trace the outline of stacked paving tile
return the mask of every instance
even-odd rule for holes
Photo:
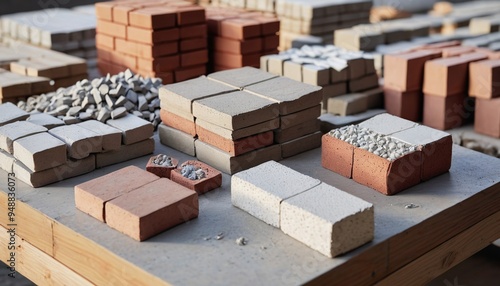
[[[457,41],[452,41],[427,45],[405,52],[389,54],[384,57],[384,65],[386,69],[384,79],[384,85],[385,109],[392,114],[415,122],[422,121],[425,125],[442,130],[452,129],[463,125],[471,117],[474,107],[471,97],[483,96],[489,99],[495,97],[492,91],[495,85],[495,80],[490,76],[491,80],[485,75],[491,75],[495,64],[500,57],[498,53],[488,49],[462,45]],[[469,71],[471,67],[483,66],[483,62],[487,66],[489,62],[493,66],[484,69],[484,75]],[[492,111],[484,113],[489,115]]]
[[[343,1],[333,0],[316,0],[312,1],[294,0],[276,0],[276,13],[281,21],[280,40],[280,50],[292,48],[291,44],[293,39],[301,36],[308,35],[319,37],[323,42],[323,44],[331,43],[333,38],[333,32],[338,29],[348,28],[358,24],[369,23],[370,10],[372,6],[372,1],[366,0],[347,0]]]
[[[77,208],[120,232],[125,234],[138,241],[143,241],[170,228],[198,217],[199,212],[198,193],[166,178],[162,178],[154,174],[134,166],[130,166],[75,186],[75,204]]]
[[[317,118],[320,114],[321,88],[274,75],[251,67],[244,67],[237,69],[216,72],[207,76],[164,86],[160,90],[162,124],[159,127],[159,135],[163,144],[196,157],[200,160],[226,173],[232,174],[249,168],[269,160],[279,160],[320,146],[321,134]]]
[[[206,19],[204,9],[189,2],[175,0],[173,1],[155,1],[151,2],[135,1],[115,1],[96,4],[97,28],[96,42],[98,50],[98,65],[102,74],[110,73],[115,74],[128,68],[142,75],[161,78],[165,84],[167,83],[178,82],[205,74],[208,60]]]
[[[43,77],[35,77],[22,75],[0,68],[0,102],[2,103],[9,102],[16,103],[20,100],[26,99],[28,97],[34,94],[49,92],[54,90],[53,86],[50,85],[50,79]]]
[[[274,161],[270,161],[233,175],[231,179],[231,198],[232,204],[270,225],[280,229],[286,234],[328,257],[334,257],[352,250],[372,240],[374,236],[374,209],[372,204],[313,178],[298,172]]]
[[[257,12],[247,12],[244,10],[221,8],[207,7],[207,19],[210,45],[211,67],[215,71],[217,71],[248,66],[259,67],[260,63],[260,56],[268,54],[276,54],[279,43],[279,38],[278,34],[280,26],[279,20],[272,16],[267,16]]]
[[[59,8],[49,9],[1,16],[2,28],[2,36],[4,39],[12,39],[54,50],[89,60],[91,66],[95,65],[96,54],[95,43],[95,18],[92,16],[66,9]]]
[[[322,139],[322,166],[345,177],[350,178],[385,195],[393,195],[448,171],[451,166],[452,148],[453,142],[450,134],[388,114],[380,114],[357,125],[351,125],[335,129],[324,135]]]
[[[363,112],[369,109],[377,108],[382,106],[382,91],[379,87],[378,78],[374,66],[374,60],[368,55],[358,52],[347,51],[331,45],[325,46],[304,46],[299,49],[291,49],[275,55],[261,56],[261,69],[273,74],[280,75],[305,83],[322,87],[323,92],[322,107],[323,112],[344,116]]]

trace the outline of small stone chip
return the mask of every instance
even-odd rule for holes
[[[127,111],[125,107],[120,107],[112,111],[111,112],[111,118],[113,119],[117,119],[123,117],[127,115]]]
[[[247,244],[248,242],[244,237],[240,237],[236,239],[236,244],[241,245],[239,246],[243,246]]]

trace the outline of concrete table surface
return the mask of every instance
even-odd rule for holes
[[[388,197],[321,167],[321,152],[320,148],[280,161],[285,165],[359,197],[375,205],[375,237],[373,241],[353,251],[333,259],[328,258],[230,204],[230,175],[223,174],[223,187],[200,196],[200,213],[198,218],[160,234],[144,242],[138,242],[118,232],[75,208],[73,186],[132,164],[145,168],[149,156],[99,169],[88,174],[36,189],[31,188],[18,180],[16,194],[18,200],[41,212],[53,221],[52,227],[63,225],[80,236],[93,242],[127,262],[148,273],[174,285],[202,285],[206,284],[225,285],[280,285],[301,284],[308,281],[355,282],[366,284],[377,282],[451,238],[487,217],[500,212],[500,160],[454,145],[451,171],[393,196]],[[180,163],[193,158],[160,144],[155,133],[156,145],[155,154],[163,153],[178,158]],[[83,252],[80,257],[72,258],[91,268],[102,264],[92,264],[100,257],[88,257]],[[92,273],[67,265],[72,270],[97,285],[100,280],[92,277]],[[7,172],[0,171],[0,197],[7,194]],[[246,246],[236,245],[235,240],[241,236],[249,240]],[[48,253],[51,258],[59,259],[54,245],[53,253]],[[120,265],[107,265],[111,268],[120,268]],[[219,240],[214,238],[220,234],[224,237]],[[417,208],[406,208],[411,203]],[[2,204],[1,213],[6,212]]]

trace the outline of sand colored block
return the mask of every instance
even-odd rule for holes
[[[304,122],[313,120],[317,118],[321,115],[321,105],[316,105],[316,106],[283,116],[280,116],[280,129],[286,129],[300,124]]]
[[[334,257],[354,249],[374,239],[374,208],[372,204],[329,185],[322,183],[320,185],[283,201],[281,205],[280,229],[285,233],[328,257]]]
[[[66,144],[60,140],[46,132],[40,133],[24,137],[14,141],[13,148],[13,153],[14,157],[23,163],[28,168],[33,171],[40,171],[56,167],[65,163],[67,159],[66,150]]]
[[[384,96],[385,110],[390,114],[409,120],[417,122],[421,121],[422,116],[423,102],[423,95],[420,90],[403,92],[395,90],[388,88],[384,88]]]
[[[203,120],[198,118],[196,121],[196,126],[197,130],[200,127],[226,139],[232,140],[236,140],[253,135],[264,132],[279,128],[280,118],[275,118],[271,120],[260,123],[243,128],[236,130],[231,130]]]
[[[42,126],[37,125],[27,121],[18,121],[11,123],[7,124],[0,127],[0,148],[12,154],[13,154],[13,143],[14,141],[27,136],[39,133],[46,132],[48,129]]]
[[[283,72],[283,76],[301,82],[303,81],[302,70],[302,64],[294,62],[295,61],[286,61],[285,63],[284,61]]]
[[[467,104],[473,106],[472,104],[468,104],[469,102],[465,94],[461,93],[453,95],[449,95],[445,97],[427,94],[424,94],[423,119],[422,123],[427,126],[441,130],[446,130],[459,127],[464,123],[466,116],[470,116],[465,111],[465,105]]]
[[[161,119],[164,124],[173,128],[177,129],[194,137],[197,134],[196,131],[195,119],[192,115],[180,116],[174,113],[168,111],[164,109],[161,109],[160,114]],[[191,117],[191,119],[187,119],[184,117]]]
[[[30,114],[26,121],[42,126],[48,129],[52,129],[52,128],[60,126],[65,125],[63,121],[55,117],[45,113],[38,113],[34,114]]]
[[[360,113],[366,111],[368,108],[368,104],[367,97],[362,93],[353,93],[339,96],[328,99],[327,109],[328,113],[336,115],[344,116],[349,115]]]
[[[19,179],[32,187],[36,188],[81,175],[88,173],[95,170],[95,158],[93,154],[80,160],[75,160],[70,158],[62,165],[48,169],[34,172],[19,161],[15,162],[13,167],[13,171]]]
[[[328,99],[334,97],[346,94],[348,91],[347,82],[340,82],[338,83],[334,83],[323,87],[322,92],[323,90],[323,96],[322,101],[323,109],[327,110],[326,109],[328,105]]]
[[[307,64],[302,66],[302,81],[307,84],[315,85],[320,86],[328,85],[330,82],[330,70],[331,69],[311,64]]]
[[[280,205],[283,201],[306,191],[320,184],[320,181],[311,177],[305,175],[274,161],[269,161],[244,171],[239,172],[231,177],[231,201],[233,205],[247,212],[253,216],[275,227],[280,227]]]
[[[26,120],[30,115],[26,112],[15,105],[9,102],[7,102],[0,105],[0,126],[2,126],[9,123],[22,120]]]
[[[282,143],[304,136],[304,135],[316,132],[320,130],[320,122],[317,118],[312,120],[306,121],[294,126],[284,129],[279,129],[274,131],[274,141],[277,143]]]
[[[88,181],[75,186],[75,204],[78,209],[103,222],[106,222],[105,209],[105,204],[111,200],[149,183],[160,179],[159,177],[153,174],[134,166],[129,166],[108,174]]]
[[[96,133],[102,136],[102,151],[107,151],[120,149],[121,145],[121,139],[122,135],[121,131],[115,128],[96,120],[87,120],[76,125]]]
[[[274,119],[279,116],[278,104],[271,100],[243,91],[237,91],[235,92],[227,93],[216,96],[198,100],[193,103],[193,115],[196,117],[228,129],[235,130],[243,128]]]
[[[81,159],[90,155],[88,154],[102,152],[102,142],[103,136],[95,132],[77,125],[67,125],[54,128],[48,131],[51,135],[56,137],[62,141],[67,145],[68,157],[76,159]]]
[[[377,133],[385,135],[390,135],[396,132],[402,131],[407,129],[412,128],[418,125],[417,123],[407,120],[399,118],[399,117],[384,113],[371,118],[360,123],[358,127],[369,129]]]
[[[497,138],[500,138],[500,98],[486,99],[477,98],[476,103],[475,110],[476,108],[475,117],[474,128],[475,132],[483,134]]]
[[[321,154],[322,161],[321,163],[323,167],[341,175],[348,178],[352,178],[352,174],[354,155],[354,146],[342,140],[335,138],[331,134],[327,133],[322,136],[322,142],[321,146],[322,150],[322,156]]]
[[[306,84],[282,77],[278,77],[246,87],[245,90],[279,103],[279,111],[280,115],[285,115],[309,108],[319,104],[323,96],[321,87]]]
[[[127,114],[126,116],[118,119],[111,119],[107,121],[107,124],[113,127],[122,131],[122,142],[124,145],[128,145],[142,141],[147,139],[153,136],[154,127],[150,122],[133,115]]]
[[[178,160],[175,158],[168,156],[168,157],[170,161],[171,165],[161,165],[154,163],[157,158],[157,157],[162,155],[163,154],[158,154],[160,155],[153,156],[150,158],[146,166],[146,170],[149,172],[154,174],[162,178],[165,178],[170,179],[170,177],[172,170],[176,169],[178,165]]]
[[[197,193],[165,178],[162,178],[153,182],[149,183],[109,201],[105,204],[106,222],[109,226],[139,241],[143,241],[168,229],[197,217],[199,212]]]
[[[284,73],[283,69],[284,65],[284,62],[290,60],[290,56],[285,54],[275,54],[277,55],[272,55],[266,56],[267,62],[267,72],[273,74],[282,76]]]
[[[234,88],[242,89],[250,85],[265,81],[277,77],[277,75],[272,74],[256,68],[252,67],[244,67],[212,73],[208,75],[208,79],[214,80],[231,86]]]
[[[474,97],[487,99],[491,98],[500,97],[500,59],[496,60],[489,60],[474,62],[470,64],[469,81],[469,95]]]
[[[222,182],[222,176],[221,172],[210,166],[202,162],[194,160],[190,160],[183,163],[176,169],[172,171],[171,176],[171,180],[191,190],[196,191],[199,195],[215,189],[221,186]],[[193,166],[195,170],[201,169],[204,174],[204,178],[195,179],[193,180],[188,177],[183,176],[182,171],[183,167],[188,165]]]
[[[423,181],[428,180],[436,176],[446,172],[451,168],[452,148],[453,142],[450,134],[426,126],[420,125],[413,128],[405,130],[395,133],[391,136],[397,139],[417,147],[421,152],[422,162],[411,162],[416,168],[421,167],[421,180]]]
[[[155,143],[153,138],[148,138],[148,139],[131,144],[127,145],[122,145],[119,149],[102,153],[96,153],[96,168],[100,168],[118,163],[123,162],[140,157],[153,153],[155,148]]]
[[[160,142],[164,145],[184,153],[192,156],[196,156],[195,147],[195,143],[196,139],[191,135],[170,127],[163,124],[158,125],[158,131]]]
[[[267,161],[272,160],[278,161],[281,160],[281,149],[280,145],[273,145],[258,149],[239,156],[232,156],[228,153],[221,150],[215,147],[198,140],[195,140],[196,153],[198,160],[202,161],[216,168],[222,172],[229,174],[233,174],[246,169],[250,168]]]
[[[210,80],[203,76],[197,78],[173,84],[166,85],[160,88],[159,92],[160,100],[167,106],[169,106],[169,110],[171,113],[175,109],[188,114],[192,114],[192,102],[200,99],[233,91],[235,90],[235,88]]]
[[[318,131],[313,133],[304,135],[304,136],[282,143],[281,144],[282,158],[286,158],[294,156],[303,152],[317,148],[321,146],[322,131]]]

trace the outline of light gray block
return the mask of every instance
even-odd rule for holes
[[[303,152],[311,150],[317,148],[321,146],[321,140],[322,134],[321,130],[311,134],[308,134],[298,138],[282,143],[281,144],[282,158],[286,158],[294,156]]]
[[[279,77],[262,82],[245,88],[245,90],[266,98],[273,100],[279,103],[279,107],[280,115],[284,115],[300,111],[319,104],[322,98],[322,88],[320,87],[302,83],[283,77]]]
[[[320,130],[320,122],[317,118],[309,121],[303,122],[299,124],[286,129],[279,129],[274,132],[274,141],[277,143],[283,143],[304,136],[304,135],[316,132]]]
[[[177,83],[166,85],[160,88],[159,93],[159,98],[168,111],[175,113],[177,111],[187,114],[192,114],[192,102],[201,99],[208,97],[233,91],[235,90],[235,88],[206,78],[203,76],[197,78]]]
[[[15,173],[17,178],[34,188],[40,187],[57,182],[77,176],[91,172],[95,169],[96,159],[94,155],[91,155],[83,159],[78,160],[70,159],[64,164],[59,166],[41,171],[34,172],[18,161],[14,163],[13,170]]]
[[[280,227],[280,205],[283,201],[306,191],[320,184],[320,181],[311,177],[305,175],[274,161],[269,161],[249,169],[238,173],[231,177],[231,200],[233,205],[245,211],[259,219],[275,227]]]
[[[57,138],[46,132],[43,132],[25,137],[14,141],[13,148],[13,155],[32,171],[40,171],[58,166],[66,163],[67,157],[67,148],[65,143]]]
[[[0,151],[0,168],[8,173],[11,172],[12,172],[13,168],[14,161],[17,160],[11,154],[5,151],[1,150]]]
[[[321,104],[320,106],[319,104],[315,106],[298,112],[286,115],[280,117],[280,129],[286,129],[300,124],[304,122],[313,120],[317,118],[321,115]]]
[[[42,126],[37,125],[27,121],[19,121],[10,123],[0,127],[0,148],[12,154],[13,152],[13,142],[18,139],[31,135],[47,131],[48,129]]]
[[[122,131],[96,120],[89,120],[84,122],[78,123],[77,125],[86,129],[94,132],[102,136],[102,151],[116,150],[121,147],[122,137]]]
[[[381,134],[386,135],[390,135],[394,133],[398,132],[417,126],[418,124],[414,122],[392,115],[385,113],[373,117],[359,124],[359,127],[364,128],[370,129],[375,132]]]
[[[232,130],[224,128],[212,123],[203,120],[198,118],[196,121],[196,125],[201,127],[220,136],[231,140],[235,140],[257,134],[276,129],[280,127],[280,121],[283,117],[277,118],[250,126],[236,130]]]
[[[117,119],[109,119],[106,123],[111,126],[122,131],[122,142],[124,145],[128,145],[143,141],[153,136],[154,128],[152,124],[148,121],[140,118],[130,114],[125,115],[127,116]]]
[[[208,122],[218,125],[227,129],[235,130],[243,128],[267,121],[278,117],[279,113],[277,103],[271,100],[243,91],[235,91],[237,92],[228,93],[195,101],[193,104],[193,115]]]
[[[233,69],[216,72],[208,75],[207,78],[224,84],[229,85],[234,88],[241,89],[247,86],[277,77],[278,76],[253,67],[243,67],[241,68]]]
[[[329,185],[323,183],[318,186],[289,199],[285,199],[281,205],[281,215],[280,224],[283,232],[312,248],[329,257],[333,257],[356,248],[372,240],[374,236],[374,209],[372,204]]]
[[[29,116],[29,113],[26,112],[15,105],[9,102],[0,105],[0,126],[2,126],[9,123],[22,120],[26,120]]]
[[[199,140],[195,140],[196,154],[198,160],[202,161],[227,174],[233,174],[238,172],[255,166],[267,161],[272,160],[278,161],[281,160],[281,148],[278,144],[265,147],[237,156],[232,156],[228,153],[221,150],[211,145],[205,143]]]
[[[62,141],[66,143],[68,152],[68,157],[76,159],[80,159],[84,158],[88,156],[92,153],[97,153],[102,151],[102,136],[92,131],[76,125],[68,125],[54,128],[48,131],[50,134],[56,137]]]
[[[196,156],[195,147],[195,143],[196,139],[191,135],[170,127],[165,125],[162,122],[158,127],[158,132],[161,144],[182,152],[191,156]]]
[[[154,152],[155,145],[153,137],[148,139],[128,145],[121,145],[120,149],[102,153],[95,154],[96,168],[101,168],[110,165],[127,161],[136,158],[141,157]]]

